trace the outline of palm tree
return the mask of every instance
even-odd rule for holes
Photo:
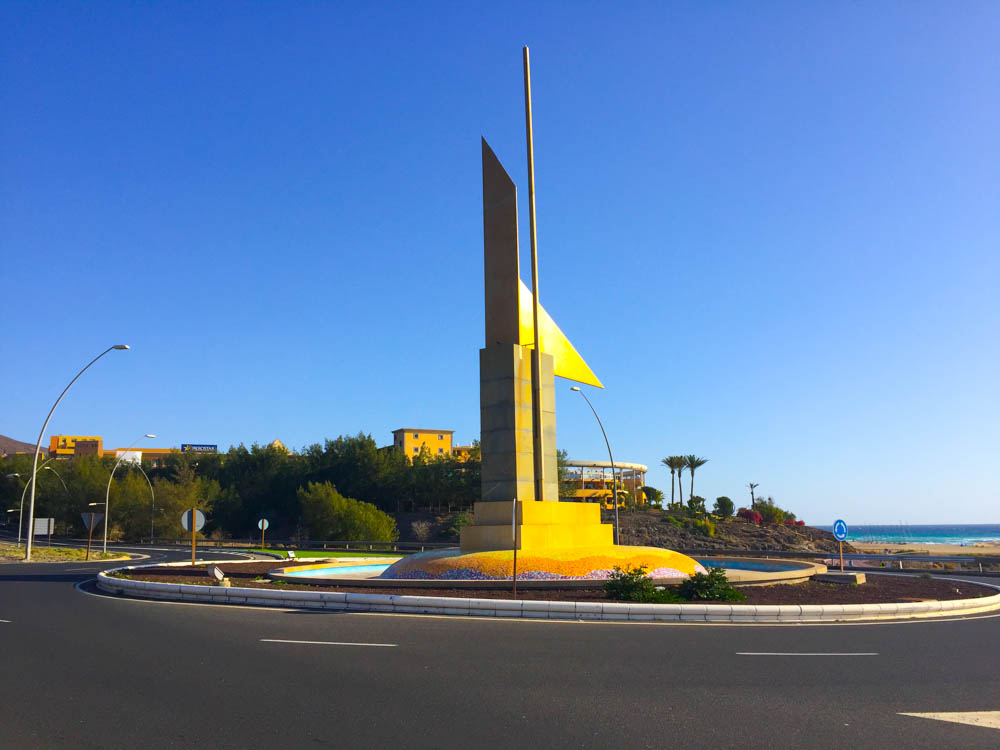
[[[683,457],[684,465],[689,471],[691,476],[689,497],[693,497],[693,482],[695,470],[706,463],[710,460],[692,455],[688,455]]]
[[[680,504],[683,505],[683,495],[681,483],[681,472],[685,466],[685,460],[683,456],[672,456],[663,459],[663,463],[671,469],[672,478],[675,471],[677,476],[677,486],[680,497]],[[671,497],[671,505],[673,505],[674,497],[673,484],[672,480]]]

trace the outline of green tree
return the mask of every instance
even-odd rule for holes
[[[693,496],[693,483],[695,470],[708,462],[708,459],[691,455],[684,456],[684,466],[690,471],[690,485],[689,496]]]
[[[716,498],[713,510],[715,514],[719,515],[724,519],[732,516],[735,510],[734,502],[729,498],[725,496],[721,496]]]
[[[568,479],[568,453],[566,449],[558,449],[556,452],[558,488],[558,498],[572,497],[573,490]]]

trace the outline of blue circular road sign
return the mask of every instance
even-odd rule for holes
[[[848,528],[845,521],[837,519],[833,525],[833,536],[839,541],[846,541],[848,534]]]

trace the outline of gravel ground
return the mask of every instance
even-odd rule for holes
[[[882,603],[979,598],[997,593],[995,589],[971,583],[924,578],[917,576],[893,576],[868,573],[866,584],[857,585],[824,583],[809,581],[803,583],[744,587],[740,589],[747,597],[745,604],[849,604]],[[332,588],[357,593],[420,595],[475,598],[510,598],[511,590],[505,589],[449,588],[446,582],[425,588],[356,586],[338,584],[332,587],[277,583],[256,579],[279,566],[272,562],[218,565],[237,587],[296,589],[328,591]],[[129,577],[135,580],[198,584],[206,584],[209,580],[203,567],[179,566],[145,569],[141,572],[131,571]],[[606,600],[602,587],[598,584],[593,588],[571,588],[519,589],[519,598],[539,600],[572,601]]]

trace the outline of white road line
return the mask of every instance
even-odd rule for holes
[[[948,712],[926,713],[907,713],[901,712],[900,715],[938,720],[996,729],[1000,729],[1000,711],[980,711],[976,712]]]
[[[4,619],[0,619],[0,623],[6,623],[10,624],[11,622],[11,621]]]
[[[316,641],[296,640],[274,639],[260,639],[261,642],[270,643],[282,643],[295,644],[318,645],[350,646],[371,647],[397,647],[399,644],[387,643],[371,643],[349,642],[336,642]]]
[[[832,653],[830,652],[801,652],[797,653],[785,652],[736,652],[736,655],[749,656],[804,656],[808,657],[825,656],[847,657],[858,656],[878,656],[877,652]]]

